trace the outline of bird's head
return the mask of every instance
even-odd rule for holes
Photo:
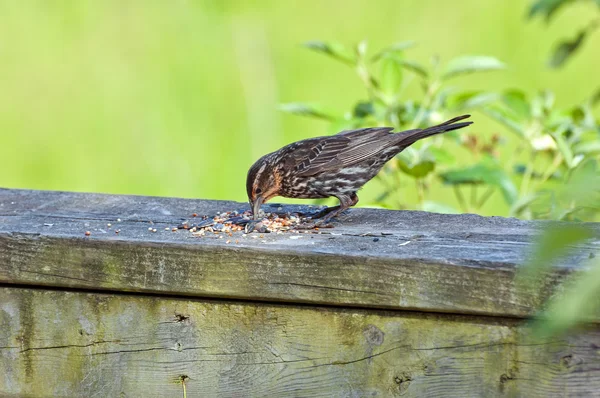
[[[261,205],[279,194],[281,186],[281,179],[278,170],[271,161],[271,155],[265,155],[253,164],[249,170],[247,176],[246,187],[249,202],[253,212],[253,220],[257,219]]]

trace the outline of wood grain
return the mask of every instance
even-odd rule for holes
[[[216,235],[197,239],[187,231],[170,232],[164,229],[178,224],[193,213],[213,215],[217,212],[247,208],[247,203],[130,196],[0,189],[0,283],[206,297],[410,310],[517,317],[526,317],[534,313],[540,304],[553,293],[557,284],[582,266],[591,255],[600,255],[600,223],[591,225],[598,233],[597,238],[578,246],[567,256],[559,260],[538,289],[517,290],[514,285],[515,270],[527,257],[532,237],[548,223],[469,215],[445,215],[421,212],[353,209],[340,218],[333,229],[322,230],[320,234],[254,234],[220,238]],[[283,206],[282,210],[308,211],[306,207]],[[148,231],[149,225],[158,232]]]
[[[0,396],[71,397],[182,397],[185,382],[187,397],[519,397],[597,396],[600,386],[600,331],[580,331],[563,340],[537,341],[524,337],[527,331],[517,328],[516,321],[507,319],[373,310],[343,309],[165,298],[157,296],[98,294],[3,287],[0,291]]]

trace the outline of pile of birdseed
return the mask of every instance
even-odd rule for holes
[[[205,216],[201,217],[199,221],[195,222],[185,221],[176,228],[180,229],[184,229],[188,230],[197,236],[202,236],[208,233],[223,233],[230,236],[235,232],[242,232],[247,234],[255,231],[261,233],[282,233],[292,230],[296,227],[306,222],[308,218],[295,213],[265,213],[263,217],[259,220],[253,220],[251,210],[241,212],[233,211],[217,213],[214,217]]]

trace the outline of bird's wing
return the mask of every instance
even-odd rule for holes
[[[352,139],[352,144],[339,153],[337,157],[344,167],[359,163],[383,151],[396,143],[399,135],[391,133],[394,128],[386,127],[370,128],[343,132],[343,135]]]
[[[358,138],[370,140],[382,137],[388,136],[392,130],[393,132],[393,127],[375,127],[371,128],[364,128],[352,130],[345,130],[340,132],[335,135],[338,136],[342,136],[354,139]]]
[[[326,170],[337,167],[340,163],[337,159],[337,155],[342,151],[350,144],[351,140],[344,137],[330,136],[332,137],[324,137],[303,141],[295,150],[291,152],[292,158],[297,175],[302,176],[309,176],[314,175]]]
[[[394,138],[394,134],[389,134],[394,128],[368,128],[341,132],[333,136],[309,140],[293,151],[294,159],[297,175],[302,176],[310,176],[325,171],[332,170],[352,165],[378,153],[388,147]]]

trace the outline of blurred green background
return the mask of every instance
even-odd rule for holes
[[[393,0],[363,1],[85,1],[54,1],[0,2],[2,17],[0,28],[0,157],[0,186],[4,187],[153,195],[246,201],[245,182],[247,168],[260,156],[293,141],[329,133],[325,122],[284,114],[277,109],[279,103],[302,101],[322,103],[333,109],[347,110],[366,93],[353,71],[301,47],[308,40],[335,40],[351,45],[365,38],[375,50],[399,41],[415,40],[419,45],[410,51],[412,58],[425,62],[436,53],[444,61],[462,54],[493,55],[508,64],[507,70],[460,77],[460,87],[491,90],[518,87],[531,94],[545,87],[555,92],[558,106],[569,107],[590,96],[597,87],[600,56],[600,35],[591,36],[586,48],[559,71],[546,68],[547,59],[558,38],[569,34],[588,17],[588,7],[575,5],[564,10],[549,26],[541,20],[525,21],[529,2],[513,0],[444,2],[428,0],[398,2]],[[507,135],[507,131],[483,115],[474,112],[475,123],[469,133]],[[496,193],[483,214],[505,214],[500,194]],[[368,205],[378,187],[376,180],[365,187],[359,205]],[[443,202],[451,195],[451,188],[440,187],[432,194]],[[406,189],[407,198],[415,195],[413,185]]]

